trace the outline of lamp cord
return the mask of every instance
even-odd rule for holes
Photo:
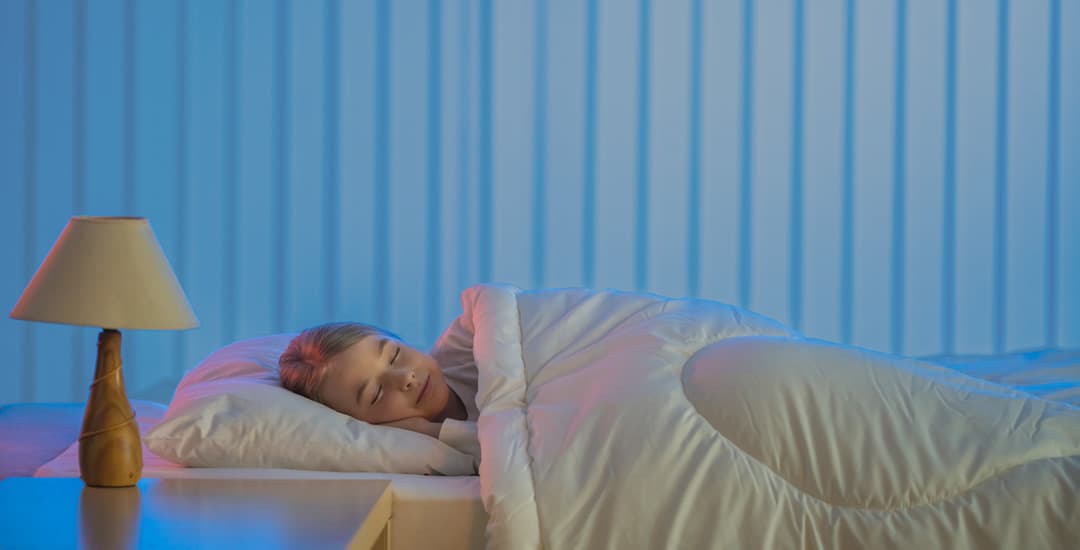
[[[135,417],[134,410],[131,416],[119,423],[108,426],[100,429],[82,433],[79,438],[80,441],[87,438],[103,433],[121,428],[134,421]]]
[[[135,410],[129,404],[129,408],[131,408],[131,416],[120,422],[100,429],[89,431],[84,431],[80,434],[79,439],[80,441],[86,438],[92,437],[103,433],[121,428],[134,421],[136,416]],[[118,371],[120,369],[113,369],[101,376],[94,379],[90,385],[91,389],[106,378]]]

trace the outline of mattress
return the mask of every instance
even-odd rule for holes
[[[392,507],[391,540],[394,548],[416,548],[447,549],[484,548],[484,531],[487,519],[480,497],[479,477],[473,476],[439,476],[357,473],[255,468],[188,468],[163,459],[148,449],[143,443],[143,478],[279,479],[376,479],[392,481]],[[74,442],[54,458],[33,471],[34,477],[75,477],[79,476],[78,457],[78,443]],[[140,431],[144,434],[158,422],[163,412],[155,415],[149,407],[141,412],[136,402]]]
[[[17,476],[31,476],[42,465],[62,453],[78,436],[84,408],[84,404],[68,403],[43,404],[33,403],[18,403],[0,406],[0,479]]]
[[[1080,350],[1036,349],[994,356],[960,355],[929,356],[924,359],[945,365],[973,377],[1008,386],[1044,399],[1067,403],[1080,407]]]

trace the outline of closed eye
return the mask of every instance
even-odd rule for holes
[[[380,399],[383,392],[383,386],[379,385],[377,388],[372,400],[371,399],[370,405],[376,404]],[[395,363],[399,356],[401,351],[401,346],[396,346],[394,354],[389,362],[391,366]]]

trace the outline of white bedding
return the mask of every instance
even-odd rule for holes
[[[506,286],[483,286],[464,292],[462,325],[471,327],[479,374],[481,491],[489,519],[487,535],[490,548],[988,548],[1064,548],[1080,540],[1080,407],[972,377],[940,365],[807,340],[766,318],[723,304],[627,293],[572,290],[524,292]]]

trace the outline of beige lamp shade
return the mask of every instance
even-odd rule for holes
[[[146,218],[73,216],[20,298],[9,317],[16,319],[116,329],[151,329],[169,330],[195,328],[199,323]]]

